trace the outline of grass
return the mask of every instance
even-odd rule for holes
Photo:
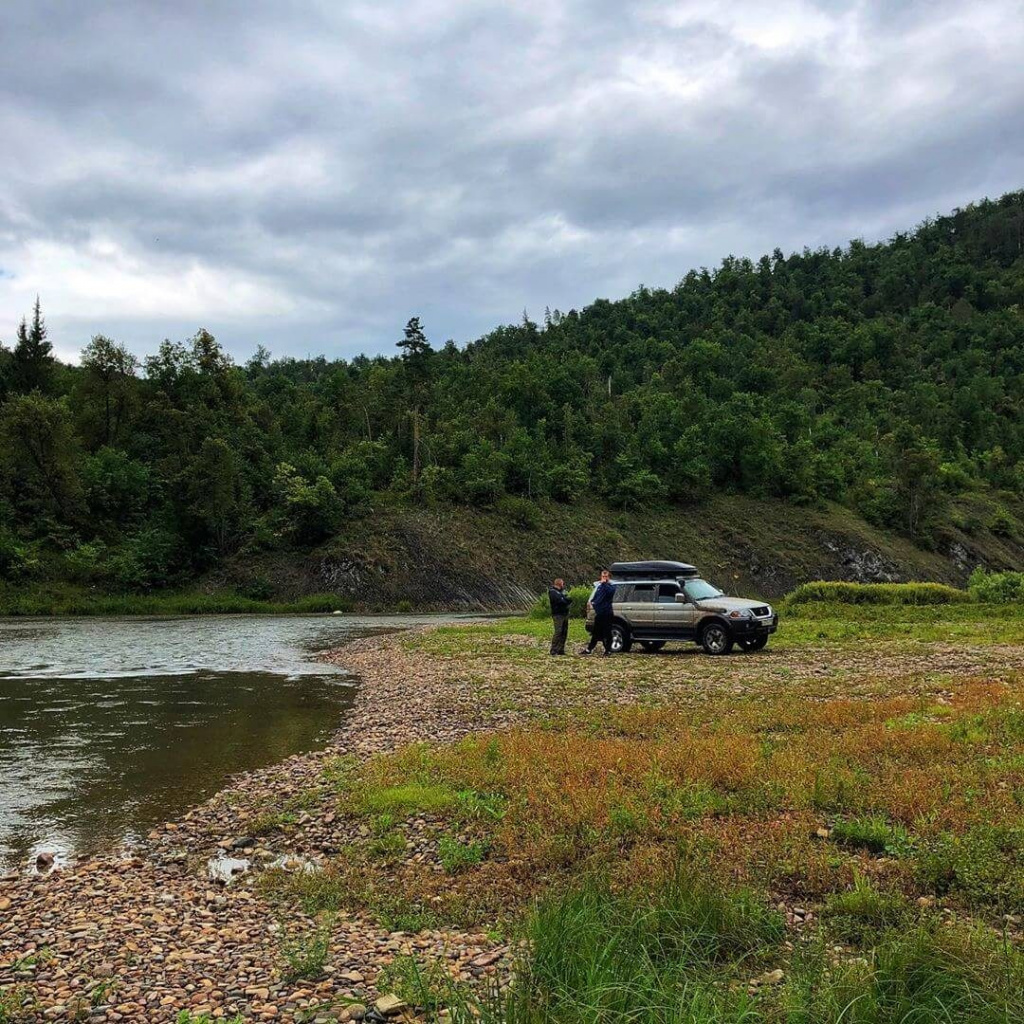
[[[429,963],[399,962],[383,980],[414,1005],[449,1008],[454,1020],[516,1023],[747,1021],[771,1024],[880,1024],[929,1021],[1024,1022],[1020,937],[1012,922],[1024,904],[1024,673],[1009,648],[1024,641],[1024,615],[1014,606],[971,603],[874,605],[807,602],[783,617],[783,633],[762,656],[629,655],[602,662],[547,657],[548,622],[531,617],[435,630],[398,639],[396,672],[426,663],[441,682],[456,681],[472,694],[476,714],[499,708],[501,727],[447,744],[419,743],[364,762],[330,766],[321,785],[335,793],[338,810],[365,825],[366,836],[333,867],[329,906],[365,908],[387,929],[409,931],[455,925],[508,933],[518,957],[516,985],[507,993],[463,988]],[[425,833],[424,860],[374,856],[375,842]],[[309,913],[327,908],[313,881],[295,878],[287,897]]]
[[[714,888],[680,869],[654,887],[617,888],[596,874],[542,901],[526,918],[519,937],[515,984],[505,992],[474,992],[409,959],[394,963],[380,980],[412,1004],[431,1009],[446,1005],[452,1021],[512,1024],[713,1024],[904,1024],[933,1021],[1014,1024],[1024,1021],[1024,956],[992,933],[960,923],[942,924],[934,921],[901,931],[892,927],[899,917],[889,903],[859,901],[841,911],[880,928],[877,945],[865,956],[839,953],[826,942],[814,940],[793,949],[780,916],[749,891]]]
[[[320,977],[323,972],[330,949],[332,922],[329,915],[324,917],[313,928],[288,931],[283,925],[280,942],[284,978],[289,982]]]

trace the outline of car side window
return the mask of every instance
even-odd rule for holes
[[[675,603],[675,598],[679,591],[678,585],[674,584],[658,584],[657,603]]]
[[[632,593],[630,599],[633,602],[654,602],[654,584],[635,584],[632,589]]]

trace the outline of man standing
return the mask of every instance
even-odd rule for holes
[[[591,604],[594,614],[594,619],[589,644],[582,650],[582,654],[591,654],[598,642],[602,642],[604,647],[603,655],[608,657],[611,653],[611,632],[613,609],[614,588],[610,581],[610,574],[608,570],[601,570],[600,581],[591,598]]]
[[[553,624],[553,634],[550,650],[551,655],[564,655],[568,630],[571,599],[565,588],[564,579],[556,578],[549,589],[548,593]]]

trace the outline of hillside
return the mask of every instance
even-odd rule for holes
[[[693,558],[768,595],[813,576],[961,579],[975,562],[1020,568],[1024,521],[1024,191],[960,209],[883,243],[725,261],[716,270],[692,270],[671,290],[640,289],[627,298],[505,326],[468,345],[433,347],[417,317],[410,319],[393,358],[273,360],[264,348],[238,367],[205,330],[142,361],[114,340],[96,336],[84,349],[80,367],[54,361],[39,305],[0,359],[0,578],[13,587],[69,582],[106,592],[239,584],[270,595],[332,588],[368,604],[505,605],[556,571],[581,579],[613,555],[657,553]]]
[[[809,578],[863,581],[933,580],[962,586],[976,564],[1002,568],[1024,565],[1024,546],[986,531],[967,532],[950,527],[942,551],[926,551],[902,537],[877,529],[836,504],[820,509],[796,508],[782,501],[734,496],[713,496],[695,510],[616,511],[594,503],[547,507],[536,519],[512,525],[501,512],[460,508],[391,510],[355,522],[330,541],[296,559],[293,553],[277,552],[231,559],[200,581],[207,592],[255,593],[287,601],[312,593],[334,592],[363,609],[390,610],[408,605],[417,609],[467,610],[523,607],[557,575],[578,583],[593,580],[597,567],[618,559],[661,556],[691,560],[721,586],[766,598],[778,598]]]

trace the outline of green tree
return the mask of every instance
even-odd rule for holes
[[[55,364],[51,344],[48,339],[48,331],[41,313],[40,301],[37,296],[30,325],[24,319],[19,326],[10,371],[10,384],[13,391],[27,393],[36,390],[46,393],[51,387]]]
[[[97,424],[92,429],[101,445],[110,445],[116,442],[129,414],[137,404],[136,374],[139,364],[137,359],[123,346],[102,335],[95,335],[82,353],[82,397],[89,422]]]
[[[6,492],[23,519],[39,529],[43,525],[35,516],[72,527],[79,522],[82,511],[82,490],[77,459],[78,450],[66,401],[47,397],[34,391],[8,400],[0,413],[0,453],[3,459],[3,476]]]

